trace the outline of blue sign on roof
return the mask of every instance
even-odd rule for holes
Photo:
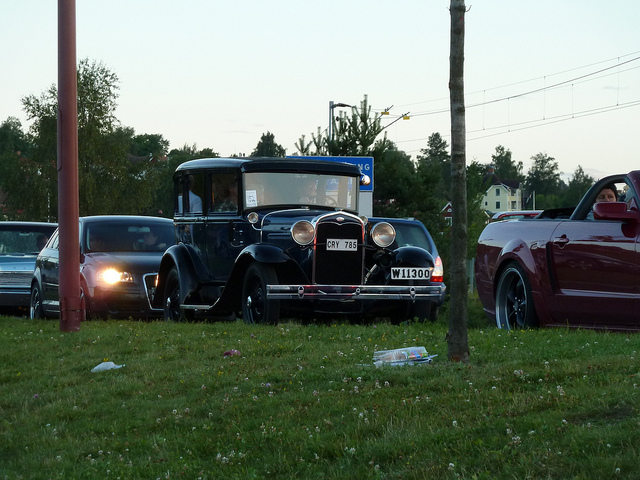
[[[352,164],[359,166],[363,175],[368,175],[372,182],[368,185],[360,185],[360,192],[369,191],[373,191],[374,178],[373,171],[373,157],[340,156],[289,156],[286,158],[303,159],[324,160],[340,162]]]

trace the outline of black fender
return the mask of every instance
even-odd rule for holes
[[[291,257],[288,253],[279,247],[269,244],[252,244],[241,251],[237,258],[217,307],[231,309],[240,308],[240,302],[245,274],[250,264],[254,262],[258,262],[273,266],[277,273],[279,282],[288,282],[295,278],[297,281],[305,277],[299,265]]]
[[[435,260],[430,252],[420,247],[410,246],[406,246],[398,248],[394,252],[392,266],[429,267],[435,267]]]
[[[180,285],[180,304],[184,303],[187,298],[195,293],[201,285],[209,280],[209,276],[206,268],[193,246],[182,244],[177,244],[168,248],[163,255],[158,273],[157,284],[152,303],[153,308],[163,308],[162,300],[165,289],[167,276],[170,270],[175,267],[177,268]]]

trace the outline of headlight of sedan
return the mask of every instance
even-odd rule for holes
[[[291,228],[291,234],[294,241],[300,245],[307,245],[313,241],[315,234],[315,229],[310,222],[305,220],[302,220],[295,223]]]
[[[386,222],[378,222],[373,228],[371,232],[371,237],[374,243],[378,246],[383,248],[387,247],[393,243],[396,237],[396,233],[394,227],[390,224]]]
[[[103,270],[98,272],[97,277],[98,282],[110,284],[121,283],[133,283],[133,275],[127,272],[122,272],[111,268],[112,269]]]

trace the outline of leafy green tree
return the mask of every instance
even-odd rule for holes
[[[584,172],[583,168],[579,165],[574,172],[572,177],[568,184],[567,189],[563,192],[562,199],[562,206],[576,206],[590,187],[595,183],[595,179]]]
[[[421,149],[421,155],[417,156],[419,173],[422,170],[427,171],[429,176],[435,175],[438,180],[435,185],[433,194],[442,199],[445,203],[451,200],[451,158],[449,152],[449,146],[439,133],[437,132],[429,136],[426,149]],[[424,172],[421,177],[426,178]]]
[[[554,158],[549,156],[545,153],[539,153],[530,158],[533,162],[528,172],[525,181],[525,185],[527,190],[536,192],[537,194],[544,195],[556,193],[562,185],[561,177],[561,173],[558,169],[558,163]]]
[[[492,156],[492,162],[495,174],[500,178],[504,180],[518,180],[522,183],[525,178],[523,172],[523,162],[514,162],[512,158],[512,152],[501,145],[497,145],[495,152]]]
[[[262,136],[256,147],[253,151],[251,155],[253,157],[286,157],[286,149],[282,147],[282,146],[275,142],[275,135],[267,130],[267,133],[262,135]]]
[[[139,157],[145,156],[151,159],[158,159],[167,155],[169,148],[169,141],[164,139],[161,134],[144,134],[133,136],[129,151],[130,154]]]
[[[414,164],[409,155],[399,150],[393,145],[380,145],[380,150],[374,163],[374,215],[397,217],[415,216],[416,201],[415,201],[417,184]]]
[[[23,132],[21,122],[16,117],[8,117],[0,126],[0,200],[3,217],[11,219],[24,218],[24,204],[32,199],[20,199],[23,189],[22,185],[30,179],[25,173],[29,172],[31,176],[37,175],[38,171],[37,167],[29,164],[27,156],[33,147],[28,136]],[[46,219],[46,215],[43,214],[35,219]]]
[[[21,122],[16,117],[8,117],[0,126],[0,154],[7,152],[23,154],[26,154],[28,149],[31,147],[29,141],[22,128]]]
[[[85,59],[80,61],[77,74],[78,88],[78,162],[80,215],[116,213],[134,214],[147,211],[152,198],[152,187],[146,178],[146,170],[151,166],[146,162],[133,162],[129,155],[134,135],[133,129],[122,127],[115,116],[118,82],[118,76],[102,64]],[[23,174],[28,180],[24,186],[24,193],[28,192],[29,200],[18,193],[17,197],[25,201],[24,210],[33,218],[57,218],[57,108],[58,96],[57,87],[53,85],[40,96],[30,95],[22,99],[23,107],[29,119],[34,121],[29,132],[35,146],[28,159],[22,163]]]
[[[558,168],[558,164],[556,160],[545,153],[539,153],[530,158],[533,162],[528,172],[525,181],[525,189],[530,193],[535,195],[535,200],[536,208],[540,209],[555,208],[560,206],[561,196],[561,192],[566,188],[566,184],[561,180],[561,173]]]

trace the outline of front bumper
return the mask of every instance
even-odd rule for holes
[[[334,285],[267,285],[267,299],[278,300],[395,300],[441,302],[445,289],[444,285],[411,286],[403,285],[362,285],[356,286]]]
[[[16,288],[8,287],[6,288],[0,287],[0,306],[5,307],[26,307],[30,305],[30,286],[24,287],[14,287]]]

